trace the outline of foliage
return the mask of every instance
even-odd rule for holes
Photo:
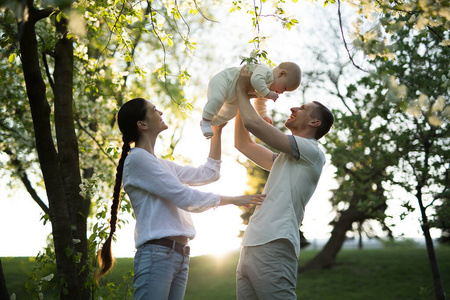
[[[333,87],[329,94],[343,103],[343,108],[334,111],[336,117],[335,128],[327,137],[324,145],[330,154],[332,162],[337,168],[337,180],[340,185],[333,195],[332,202],[338,213],[333,231],[337,236],[348,230],[341,221],[353,211],[353,222],[359,222],[372,218],[380,221],[383,229],[390,231],[386,223],[385,211],[389,200],[394,199],[399,200],[392,191],[394,186],[408,186],[409,199],[405,200],[405,207],[412,210],[415,205],[414,201],[426,199],[427,203],[421,206],[422,224],[428,247],[430,243],[427,215],[423,213],[445,199],[448,176],[448,138],[448,100],[447,67],[449,54],[448,49],[442,42],[448,35],[448,24],[420,30],[412,25],[403,14],[394,14],[390,11],[380,9],[372,12],[370,19],[358,24],[373,29],[364,31],[374,39],[368,38],[362,42],[356,38],[354,45],[359,46],[372,61],[366,76],[357,81],[348,76],[345,83],[346,64],[338,62],[336,70],[317,70],[318,78],[329,77],[319,84]],[[323,254],[331,249],[336,250],[336,240],[330,239],[319,258],[328,258],[333,255]],[[431,252],[430,257],[435,282],[438,274],[436,265]],[[359,26],[353,33],[361,33],[363,26]],[[383,37],[382,43],[377,43],[374,38]],[[419,107],[419,114],[411,114]],[[384,23],[374,27],[381,19]],[[359,9],[371,9],[367,5]],[[321,55],[322,61],[326,59],[325,55]],[[406,168],[407,163],[415,163]],[[347,47],[348,55],[352,58]],[[375,34],[378,29],[380,35]]]
[[[349,2],[360,17],[356,23],[354,32],[356,37],[354,41],[355,45],[362,49],[369,58],[374,59],[377,57],[392,59],[396,56],[390,36],[393,35],[407,27],[409,32],[414,32],[427,31],[439,40],[439,47],[444,48],[450,46],[450,9],[448,2],[439,0],[423,1],[418,0],[404,1],[397,1],[385,0],[377,1],[353,0]]]
[[[264,5],[266,1],[259,1],[259,4],[255,1],[251,4],[239,0],[232,1],[232,7],[229,12],[240,11],[242,10],[251,16],[252,24],[255,36],[248,42],[254,44],[254,49],[248,57],[241,56],[241,63],[252,64],[264,63],[270,66],[274,66],[273,62],[271,61],[267,52],[262,46],[269,37],[261,34],[260,28],[261,18],[273,18],[281,23],[282,27],[289,30],[299,22],[296,19],[286,14],[288,13],[284,10],[283,5],[286,1],[273,1],[270,8],[266,5]],[[267,14],[266,10],[270,10]],[[298,2],[296,0],[291,2]]]
[[[415,31],[410,23],[405,25],[390,35],[395,60],[387,60],[381,57],[373,59],[376,71],[360,80],[357,87],[350,85],[347,90],[347,96],[352,100],[356,110],[346,114],[337,111],[336,126],[340,131],[331,135],[326,146],[332,155],[332,160],[337,166],[337,173],[340,186],[334,194],[333,201],[348,203],[351,208],[355,194],[362,190],[364,202],[356,204],[366,210],[371,210],[373,204],[377,205],[387,202],[387,191],[394,186],[401,187],[407,194],[404,204],[407,213],[411,212],[416,200],[421,217],[421,225],[427,246],[437,298],[444,299],[444,294],[430,233],[429,210],[448,199],[448,175],[450,167],[449,120],[450,122],[447,73],[447,69],[450,47],[442,47],[440,37],[444,28],[434,28],[433,34],[425,30]],[[337,155],[345,148],[347,155]],[[405,18],[392,17],[394,22]],[[392,193],[390,197],[396,198]],[[372,180],[378,177],[377,181]]]
[[[400,109],[399,113],[402,117],[402,124],[390,130],[390,134],[398,136],[399,143],[403,144],[405,153],[391,173],[396,175],[392,183],[400,186],[420,202],[424,202],[424,210],[440,204],[448,198],[448,176],[450,165],[450,146],[448,138],[450,129],[450,100],[448,96],[449,84],[447,79],[450,75],[446,67],[450,51],[449,47],[440,47],[441,42],[437,35],[424,31],[417,32],[414,36],[412,30],[406,27],[391,38],[395,44],[396,56],[396,61],[380,62],[378,69],[381,74],[386,74],[384,88],[388,87],[385,96],[387,101],[397,103]],[[427,223],[427,219],[423,219],[423,223]],[[406,201],[411,203],[411,199]]]
[[[450,244],[450,211],[449,198],[445,197],[440,205],[436,205],[436,207],[435,211],[436,211],[434,220],[432,222],[432,226],[441,229],[441,236],[438,240],[442,243],[447,245]]]
[[[35,257],[35,261],[33,271],[28,274],[27,279],[25,286],[29,295],[34,299],[42,299],[44,291],[52,291],[55,293],[54,297],[58,297],[58,286],[56,283],[57,279],[55,277],[56,271],[55,258],[55,254],[50,244],[44,251],[40,253]]]
[[[404,239],[381,239],[384,248],[390,248],[388,249],[399,248],[399,249],[404,248],[402,249],[408,248],[412,249],[413,248],[419,248],[419,243],[412,239],[408,238]]]
[[[183,15],[194,14],[198,11],[192,7],[193,3],[179,7],[173,3],[112,1],[48,2],[30,1],[31,20],[22,14],[22,3],[11,1],[0,12],[2,34],[0,56],[8,59],[8,64],[2,64],[0,71],[6,80],[2,84],[2,93],[0,97],[1,129],[2,140],[0,148],[10,158],[2,161],[5,165],[4,170],[8,170],[25,184],[30,193],[35,195],[35,200],[49,216],[43,218],[52,222],[55,230],[59,225],[52,218],[53,203],[62,203],[64,196],[57,202],[49,202],[37,196],[36,184],[30,182],[29,177],[32,173],[40,181],[43,175],[39,171],[33,125],[28,102],[25,86],[37,80],[27,81],[28,59],[24,57],[23,46],[19,47],[25,27],[19,25],[36,22],[35,29],[39,37],[36,51],[39,55],[38,75],[44,79],[45,103],[49,105],[53,147],[57,145],[61,157],[65,157],[60,147],[65,144],[58,134],[63,128],[57,124],[59,105],[56,100],[72,98],[76,101],[65,110],[73,110],[73,120],[66,120],[75,124],[74,132],[77,139],[77,145],[72,144],[72,149],[79,153],[80,161],[77,167],[84,176],[83,195],[88,211],[70,211],[73,218],[82,221],[71,225],[72,230],[83,230],[88,217],[93,216],[89,240],[82,236],[72,239],[73,246],[69,244],[59,250],[51,244],[38,258],[39,264],[31,277],[29,287],[39,293],[43,287],[42,278],[48,279],[59,295],[68,295],[67,285],[75,284],[75,280],[69,280],[60,267],[65,265],[60,258],[68,258],[69,264],[76,264],[81,278],[80,284],[94,292],[96,288],[90,274],[95,270],[96,252],[109,227],[105,224],[99,225],[97,217],[106,222],[107,200],[102,196],[109,193],[113,181],[115,162],[118,156],[119,143],[114,125],[114,117],[118,107],[127,99],[138,96],[159,95],[159,105],[173,108],[176,118],[170,119],[171,124],[181,122],[192,107],[183,96],[183,92],[178,82],[186,83],[190,75],[183,69],[173,78],[171,70],[178,68],[177,60],[183,59],[185,52],[194,50],[196,46],[188,40],[188,34],[182,35],[180,23],[187,26],[186,20],[196,23],[195,19],[184,19]],[[70,39],[73,46],[73,63],[64,65],[73,71],[73,87],[66,95],[58,94],[62,89],[61,80],[56,74],[58,67],[56,58],[62,54],[60,44]],[[135,58],[143,49],[141,45],[156,53],[149,61],[137,64]],[[52,280],[42,274],[41,269],[49,265],[55,266],[55,261],[59,267]],[[121,209],[122,213],[130,213],[130,203],[123,200]],[[141,66],[149,63],[155,65],[148,77],[144,78],[147,71]],[[47,193],[56,187],[45,181]],[[75,207],[68,197],[66,205],[70,209]],[[166,57],[169,48],[174,49],[170,59]],[[88,253],[80,246],[89,243]],[[60,239],[57,235],[52,235],[56,245]],[[69,24],[63,29],[57,26],[64,23]],[[73,192],[66,186],[66,196]],[[53,174],[59,174],[59,170],[54,169]],[[106,203],[98,208],[96,203]],[[75,186],[75,195],[80,189]],[[173,36],[166,31],[178,34]],[[66,30],[67,34],[60,32]]]
[[[197,2],[128,1],[110,0],[76,2],[67,0],[18,2],[12,1],[1,1],[0,20],[0,57],[6,62],[0,66],[0,132],[1,170],[12,175],[24,185],[45,213],[44,219],[54,223],[51,217],[52,206],[47,199],[41,199],[36,191],[46,185],[47,193],[54,187],[43,179],[36,149],[40,148],[34,138],[36,133],[29,105],[31,91],[26,91],[26,85],[37,81],[25,78],[27,58],[19,43],[25,31],[20,24],[29,23],[23,5],[32,3],[27,12],[37,15],[39,20],[32,20],[36,31],[39,77],[43,79],[44,101],[48,104],[53,147],[59,151],[61,162],[65,157],[61,148],[65,146],[58,134],[63,128],[57,126],[55,119],[59,119],[57,102],[63,98],[57,91],[61,88],[60,78],[55,73],[58,68],[57,60],[61,44],[68,41],[73,48],[73,81],[68,93],[62,96],[74,99],[65,112],[73,111],[74,133],[78,142],[72,148],[80,159],[78,168],[84,179],[82,186],[88,212],[71,211],[71,218],[81,218],[80,226],[90,218],[89,238],[74,239],[64,247],[64,255],[55,250],[56,260],[69,255],[82,271],[94,267],[94,255],[107,227],[97,222],[99,218],[106,219],[107,201],[104,195],[109,194],[114,176],[114,169],[120,146],[114,126],[116,109],[127,99],[138,96],[157,97],[158,101],[174,117],[169,120],[177,129],[193,106],[185,97],[181,86],[189,82],[190,74],[182,65],[197,45],[190,39],[191,29],[203,29],[204,15]],[[426,30],[439,39],[440,50],[448,46],[448,6],[442,1],[396,2],[353,2],[363,18],[371,19],[372,12],[384,11],[384,16],[375,20],[381,27],[361,32],[355,42],[369,55],[390,58],[395,48],[386,45],[393,38],[385,35],[396,33],[405,24],[415,24],[414,30],[409,27],[407,32]],[[259,26],[262,17],[273,17],[279,20],[285,28],[289,29],[298,22],[287,15],[282,6],[285,1],[276,1],[270,14],[263,11],[264,1],[250,5],[234,0],[232,10],[244,10],[250,15],[256,34],[250,42],[255,44],[256,58],[271,63],[264,49],[265,37],[260,35]],[[420,109],[428,99],[428,110],[421,110],[420,119],[408,119],[427,128],[447,122],[448,110],[447,99],[424,92],[424,97],[416,95]],[[389,97],[398,97],[395,87],[402,87],[401,77],[391,81]],[[51,280],[64,289],[64,276],[56,276]],[[89,253],[73,249],[85,242],[89,243]],[[436,186],[440,186],[445,179],[434,175]],[[129,202],[123,201],[122,212],[129,212]],[[439,173],[438,161],[433,158],[432,163],[435,172]],[[42,283],[42,273],[37,269],[35,280]],[[172,150],[178,138],[175,133],[169,146]],[[369,191],[375,185],[366,184],[361,190]],[[440,195],[434,190],[430,189],[426,195]],[[378,191],[383,188],[379,181],[375,182]],[[51,257],[52,252],[47,249],[44,255]],[[80,191],[75,186],[68,194]],[[411,162],[421,155],[409,157]],[[421,165],[414,165],[413,169],[422,169]],[[78,262],[80,255],[87,261]],[[83,231],[82,226],[71,227]],[[443,192],[437,201],[444,199]],[[65,203],[69,208],[74,203]],[[47,263],[42,258],[42,267]],[[359,152],[361,145],[355,144]],[[11,187],[18,182],[10,182]],[[400,101],[403,106],[409,103]],[[412,105],[410,111],[416,110]]]

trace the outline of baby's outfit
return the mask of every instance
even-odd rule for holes
[[[208,100],[203,110],[201,126],[204,135],[208,138],[213,135],[211,126],[221,125],[229,121],[236,116],[238,109],[236,93],[236,83],[240,73],[241,67],[232,67],[224,70],[213,76],[208,85],[207,96]],[[264,97],[270,92],[269,87],[274,82],[273,70],[265,65],[254,65],[248,66],[252,74],[251,79],[251,83],[256,92],[257,99],[254,100],[255,109],[262,118],[267,116],[266,103],[267,99]],[[204,119],[211,120],[211,122],[205,122]]]

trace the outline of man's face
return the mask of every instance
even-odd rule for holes
[[[309,103],[303,105],[299,107],[294,107],[289,110],[291,110],[291,114],[287,121],[285,123],[286,128],[290,129],[291,131],[294,129],[302,129],[307,127],[310,122],[311,121],[315,119],[311,117],[312,112],[315,108],[315,104],[313,103]]]

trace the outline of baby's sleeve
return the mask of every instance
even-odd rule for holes
[[[268,67],[264,65],[258,65],[254,70],[251,77],[251,83],[253,87],[259,95],[259,96],[264,97],[270,92],[268,86],[273,83],[273,70]]]

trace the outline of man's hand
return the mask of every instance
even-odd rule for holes
[[[255,91],[252,85],[251,84],[250,80],[252,73],[248,71],[248,69],[246,65],[245,65],[241,68],[240,73],[240,75],[238,79],[236,84],[236,88],[240,88],[247,93],[254,93]]]

